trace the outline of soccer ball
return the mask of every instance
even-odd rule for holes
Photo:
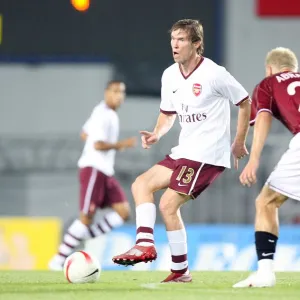
[[[89,283],[96,282],[99,278],[101,270],[100,262],[96,258],[84,251],[79,251],[69,255],[64,264],[64,274],[69,283]]]

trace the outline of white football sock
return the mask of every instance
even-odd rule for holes
[[[137,231],[136,240],[136,244],[143,246],[153,246],[154,244],[154,237],[153,232],[156,219],[156,208],[155,204],[151,203],[145,203],[138,205],[136,208],[136,225]]]
[[[57,256],[56,256],[58,261],[59,260],[62,262],[72,253],[74,252],[76,248],[80,245],[81,241],[82,241],[90,237],[89,230],[87,226],[83,224],[80,220],[76,219],[70,226],[67,231],[63,238],[63,240],[60,246],[59,247],[59,252]]]
[[[172,259],[171,267],[171,271],[175,273],[188,273],[187,249],[187,238],[185,229],[180,229],[182,230],[168,231],[167,230],[167,235],[169,243]]]

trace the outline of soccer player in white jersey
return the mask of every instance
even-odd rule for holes
[[[83,127],[81,137],[86,142],[81,156],[78,162],[80,187],[80,217],[73,222],[68,229],[58,250],[58,252],[49,263],[49,268],[53,270],[61,270],[66,259],[80,244],[84,240],[106,234],[115,228],[120,226],[128,219],[130,211],[129,205],[124,192],[119,183],[114,176],[114,164],[116,151],[136,146],[136,138],[133,137],[118,141],[119,131],[119,119],[116,111],[123,102],[125,97],[125,83],[118,81],[109,82],[105,91],[105,100],[99,103],[94,109],[91,115]],[[97,209],[109,207],[112,209],[99,220],[94,222],[94,216]]]
[[[159,207],[166,227],[171,253],[171,274],[162,282],[190,282],[192,278],[188,268],[186,231],[180,213],[180,207],[190,199],[196,199],[226,168],[230,168],[230,157],[233,152],[235,166],[237,169],[239,159],[248,154],[245,144],[249,126],[250,104],[248,93],[226,70],[209,59],[202,56],[204,48],[203,35],[203,27],[197,20],[185,19],[175,23],[170,30],[172,52],[175,63],[165,70],[162,77],[160,113],[153,132],[141,131],[142,144],[145,149],[158,142],[161,137],[169,131],[173,124],[177,114],[181,127],[181,131],[178,145],[171,150],[171,154],[136,179],[132,186],[132,190],[136,206],[136,221],[137,233],[135,246],[124,254],[113,257],[114,262],[121,265],[133,265],[137,263],[155,260],[157,255],[154,243],[154,227],[156,216],[156,207],[154,203],[153,193],[158,190],[166,189],[160,200]],[[239,107],[237,132],[233,143],[230,148],[230,102]]]

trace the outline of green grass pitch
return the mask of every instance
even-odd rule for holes
[[[71,300],[108,300],[112,299],[133,300],[156,300],[160,299],[165,300],[190,300],[194,299],[201,300],[265,299],[272,300],[285,299],[294,300],[300,300],[300,273],[277,273],[277,285],[273,288],[267,288],[257,289],[253,288],[245,289],[235,289],[231,288],[232,284],[244,278],[249,273],[241,272],[192,272],[194,281],[192,283],[174,284],[157,284],[169,274],[167,272],[151,271],[145,272],[129,271],[125,272],[120,271],[112,272],[106,271],[101,274],[99,282],[91,284],[71,284],[67,283],[61,272],[19,271],[0,271],[0,299],[3,300]]]

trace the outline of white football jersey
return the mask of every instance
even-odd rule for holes
[[[115,156],[116,150],[112,149],[107,151],[99,151],[94,148],[94,142],[101,141],[109,143],[115,143],[118,141],[119,131],[119,119],[117,113],[112,109],[107,106],[104,101],[95,107],[90,117],[86,122],[83,127],[83,131],[87,133],[88,136],[81,156],[78,162],[78,167],[82,168],[87,167],[92,167],[100,171],[108,176],[112,176],[114,173],[114,168]]]
[[[238,105],[248,98],[248,94],[238,81],[223,67],[219,66],[210,59],[202,57],[195,69],[189,76],[184,76],[180,69],[179,64],[175,63],[165,70],[162,76],[161,103],[160,108],[161,112],[168,114],[177,113],[181,127],[178,146],[172,148],[170,157],[174,159],[184,158],[209,164],[219,166],[230,168],[231,145],[230,134],[230,105],[229,101],[236,105]]]

